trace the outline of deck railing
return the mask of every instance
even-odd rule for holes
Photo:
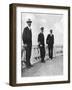
[[[33,47],[32,45],[32,49],[30,62],[33,64],[39,62],[41,60],[40,55],[40,51],[39,47],[34,45]],[[63,55],[63,46],[54,46],[53,53],[53,57],[54,57],[58,56]],[[25,66],[25,63],[24,63],[26,60],[26,52],[24,46],[22,46],[21,55],[21,60],[22,68],[26,67]],[[48,52],[48,48],[49,47],[45,46],[45,60],[49,58]]]

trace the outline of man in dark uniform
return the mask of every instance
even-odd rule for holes
[[[28,26],[24,28],[23,35],[22,39],[23,37],[23,43],[25,47],[26,53],[26,65],[27,67],[31,67],[32,66],[30,62],[31,53],[32,43],[32,37],[31,24],[32,22],[29,18],[27,22]]]
[[[53,51],[54,39],[54,35],[52,33],[52,28],[50,31],[50,35],[49,33],[46,40],[46,44],[48,44],[49,57],[50,58],[52,59],[53,57]]]
[[[44,37],[43,30],[44,32],[44,27],[41,27],[41,31],[39,35],[38,36],[38,42],[40,50],[41,62],[45,62],[44,58],[45,56],[45,46],[44,41]]]

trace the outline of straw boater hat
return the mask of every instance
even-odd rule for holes
[[[28,18],[27,23],[32,23],[31,19],[29,19]]]

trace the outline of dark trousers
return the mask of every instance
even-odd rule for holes
[[[45,47],[40,47],[40,51],[41,61],[44,61],[45,53]]]
[[[53,56],[53,47],[48,47],[49,54],[49,58],[51,58],[52,60]]]
[[[26,64],[27,66],[32,65],[30,63],[31,51],[32,46],[27,46],[26,49]]]

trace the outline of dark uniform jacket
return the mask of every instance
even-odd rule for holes
[[[48,47],[53,47],[54,41],[54,37],[53,33],[51,37],[50,33],[47,37],[46,42],[47,45],[48,43]]]
[[[30,31],[28,27],[25,27],[24,29],[22,39],[23,37],[23,43],[31,46],[32,44],[32,34],[31,29]]]
[[[38,42],[40,42],[40,45],[45,46],[44,41],[44,34],[40,33],[38,36]]]

